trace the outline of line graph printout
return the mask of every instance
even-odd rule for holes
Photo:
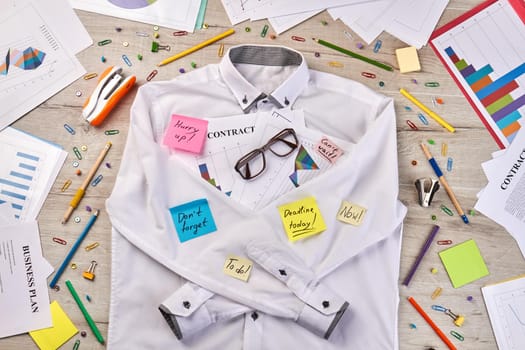
[[[48,25],[38,6],[33,3],[27,3],[1,13],[0,18],[0,36],[0,107],[0,131],[4,128],[74,81],[86,72],[72,53],[66,48],[62,44],[53,33],[52,25]]]
[[[525,6],[522,2],[514,0],[498,0],[487,6],[488,2],[481,5],[465,15],[436,31],[430,41],[432,46],[501,148],[507,147],[512,141],[520,128],[524,125],[525,105],[525,45]]]
[[[525,349],[525,275],[518,278],[496,284],[483,287],[482,292],[495,336],[499,350],[518,350]]]

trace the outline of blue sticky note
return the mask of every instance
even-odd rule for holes
[[[217,230],[215,224],[207,199],[200,199],[170,208],[170,213],[181,243],[215,231]]]

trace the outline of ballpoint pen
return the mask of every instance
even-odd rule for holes
[[[469,220],[463,211],[457,199],[456,198],[454,193],[450,187],[443,174],[437,163],[426,146],[422,142],[421,147],[423,151],[434,171],[439,180],[440,184],[444,187],[446,192],[451,200],[458,213],[461,217],[464,223],[468,224]]]

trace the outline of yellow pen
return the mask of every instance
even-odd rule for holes
[[[413,96],[406,91],[405,89],[401,88],[400,93],[414,104],[424,112],[427,114],[442,126],[452,133],[456,131],[453,127],[442,118],[423,104]]]

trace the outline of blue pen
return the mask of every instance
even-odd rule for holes
[[[98,208],[91,217],[86,225],[69,252],[54,276],[49,286],[52,288],[54,288],[58,280],[64,271],[66,267],[70,261],[85,237],[86,237],[91,228],[98,217],[99,213]]]
[[[436,161],[431,154],[426,145],[422,143],[421,147],[424,153],[438,178],[440,183],[443,187],[451,200],[457,211],[464,223],[468,224],[469,222],[468,218],[464,213],[459,203],[454,194],[454,193],[450,187]]]

